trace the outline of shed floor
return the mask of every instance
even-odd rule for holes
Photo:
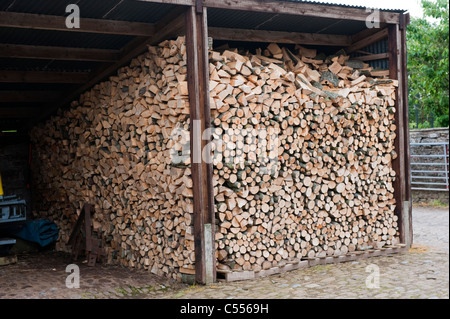
[[[18,298],[23,299],[61,299],[124,298],[135,297],[141,295],[158,298],[163,294],[175,289],[180,289],[186,286],[177,282],[157,276],[148,271],[135,269],[131,269],[118,266],[98,264],[94,267],[89,267],[81,261],[77,262],[80,274],[80,289],[67,289],[66,282],[67,277],[73,273],[69,269],[66,273],[66,267],[72,263],[70,255],[53,251],[40,252],[18,255],[18,263],[0,267],[0,299]],[[70,279],[68,283],[74,283]]]

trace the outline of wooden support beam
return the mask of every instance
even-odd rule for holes
[[[87,81],[89,73],[81,72],[60,72],[38,71],[0,71],[0,83],[83,83]]]
[[[284,32],[274,31],[258,30],[242,29],[224,28],[210,27],[208,31],[210,36],[214,39],[219,40],[224,40],[252,42],[270,42],[291,44],[320,45],[326,44],[332,46],[338,46],[343,47],[352,45],[351,38],[348,36],[324,34],[303,33],[293,32]]]
[[[338,6],[323,5],[315,3],[309,3],[289,1],[279,1],[269,0],[265,1],[257,0],[204,0],[203,5],[209,8],[214,8],[260,12],[264,12],[278,14],[282,14],[297,15],[346,20],[366,21],[370,14],[363,8],[354,8]],[[399,24],[399,13],[382,11],[380,13],[380,23],[386,23]]]
[[[88,61],[111,62],[117,61],[119,58],[119,50],[90,49],[84,48],[57,47],[47,46],[24,45],[6,44],[0,44],[0,57],[11,58],[42,59],[62,60],[79,61]]]
[[[412,206],[411,181],[410,150],[410,142],[409,138],[410,134],[409,129],[409,104],[407,64],[407,58],[408,54],[407,47],[407,27],[410,22],[410,14],[408,13],[401,16],[400,32],[401,34],[400,38],[401,44],[401,65],[402,81],[401,85],[403,89],[404,117],[403,122],[405,123],[404,127],[404,135],[405,171],[405,205],[410,204],[404,208],[404,214],[406,214],[408,223],[407,228],[408,233],[405,233],[406,239],[405,243],[409,249],[413,242]]]
[[[392,161],[393,168],[396,173],[396,178],[394,184],[394,196],[396,200],[396,208],[395,213],[399,219],[399,225],[400,239],[401,243],[408,245],[410,240],[409,235],[409,224],[410,226],[409,216],[405,214],[406,184],[405,185],[406,178],[405,140],[405,131],[404,126],[410,124],[404,122],[405,117],[404,112],[408,111],[404,103],[404,94],[402,64],[402,55],[401,33],[399,29],[399,25],[390,25],[388,29],[389,33],[389,76],[391,79],[398,80],[399,84],[396,94],[396,114],[395,112],[396,137],[394,145],[397,158]]]
[[[186,40],[190,113],[191,129],[190,133],[191,139],[191,155],[194,202],[194,229],[196,282],[203,284],[209,284],[215,281],[216,276],[215,257],[215,219],[212,177],[212,161],[204,158],[202,150],[205,150],[210,142],[210,137],[203,134],[211,125],[209,89],[208,33],[207,28],[206,7],[199,11],[197,7],[191,7],[186,13]]]
[[[138,0],[136,1],[144,2],[155,3],[159,3],[175,5],[190,6],[194,6],[195,4],[195,0]]]
[[[7,91],[0,91],[0,103],[28,103],[47,102],[51,102],[56,100],[62,96],[62,93],[58,91],[13,91],[9,90]]]
[[[389,54],[387,53],[383,53],[379,54],[374,54],[366,55],[358,57],[351,58],[354,60],[367,61],[381,60],[383,59],[387,59],[389,58]]]
[[[42,109],[37,107],[0,107],[0,118],[4,119],[5,118],[33,118],[39,116],[39,115],[42,111]]]
[[[353,44],[345,48],[345,53],[350,54],[354,52],[364,48],[385,38],[388,37],[388,28],[384,28],[377,32],[362,38],[362,39],[353,42]],[[360,38],[359,35],[355,35],[352,39],[356,39]],[[368,32],[363,30],[364,34]]]
[[[82,18],[80,21],[80,28],[66,28],[66,16],[43,15],[26,13],[8,12],[0,11],[0,27],[6,27],[32,29],[38,29],[60,31],[93,33],[138,36],[151,36],[155,33],[155,28],[153,24],[136,22],[132,22],[100,19]]]
[[[389,26],[385,23],[380,23],[380,24],[379,28],[367,28],[355,34],[351,35],[352,41],[352,43],[355,43],[365,39],[377,33],[382,30],[387,28]]]

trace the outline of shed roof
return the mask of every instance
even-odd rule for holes
[[[303,0],[276,0],[279,1],[302,2],[316,4],[320,5],[337,6],[351,8],[366,8],[366,6],[353,4],[344,3],[347,1],[343,0],[328,1],[324,0],[317,1]],[[405,9],[397,8],[390,8],[379,6],[378,2],[371,8],[375,8],[384,11],[398,12],[398,13],[407,11]]]
[[[80,0],[76,2],[80,9],[81,29],[69,29],[65,28],[66,5],[73,4],[73,0],[5,0],[0,2],[0,126],[16,122],[10,119],[38,120],[46,117],[58,107],[68,104],[81,93],[113,73],[131,59],[144,51],[148,44],[155,44],[163,40],[183,33],[184,23],[184,11],[187,5],[196,5],[197,0]],[[312,1],[288,0],[265,1],[259,0],[227,1],[203,0],[203,4],[208,7],[208,22],[212,36],[221,39],[233,40],[236,29],[252,32],[271,32],[273,38],[283,36],[286,41],[303,41],[297,39],[310,39],[304,44],[320,43],[326,45],[349,45],[366,32],[370,34],[363,19],[353,19],[351,8],[361,9],[361,7]],[[346,16],[321,16],[319,8],[335,7],[348,12]],[[290,11],[289,6],[299,8],[306,6],[303,14]],[[387,10],[383,11],[401,14],[405,10]],[[259,41],[257,35],[247,40]]]

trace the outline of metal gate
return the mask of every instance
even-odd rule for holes
[[[449,191],[449,143],[410,143],[411,159],[411,190],[417,190],[442,191]]]

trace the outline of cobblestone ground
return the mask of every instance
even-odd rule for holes
[[[370,298],[384,299],[389,298],[449,298],[449,210],[445,209],[415,207],[413,213],[415,246],[408,252],[335,265],[318,266],[249,281],[229,283],[218,283],[207,287],[199,286],[190,286],[157,277],[147,271],[125,269],[120,267],[97,265],[94,269],[80,263],[80,289],[70,289],[66,288],[66,267],[70,262],[67,256],[51,252],[37,254],[21,255],[17,264],[0,267],[0,298],[58,298],[62,299],[99,298],[114,298],[205,299],[280,299],[315,298],[319,299]],[[379,282],[374,280],[379,270]]]

